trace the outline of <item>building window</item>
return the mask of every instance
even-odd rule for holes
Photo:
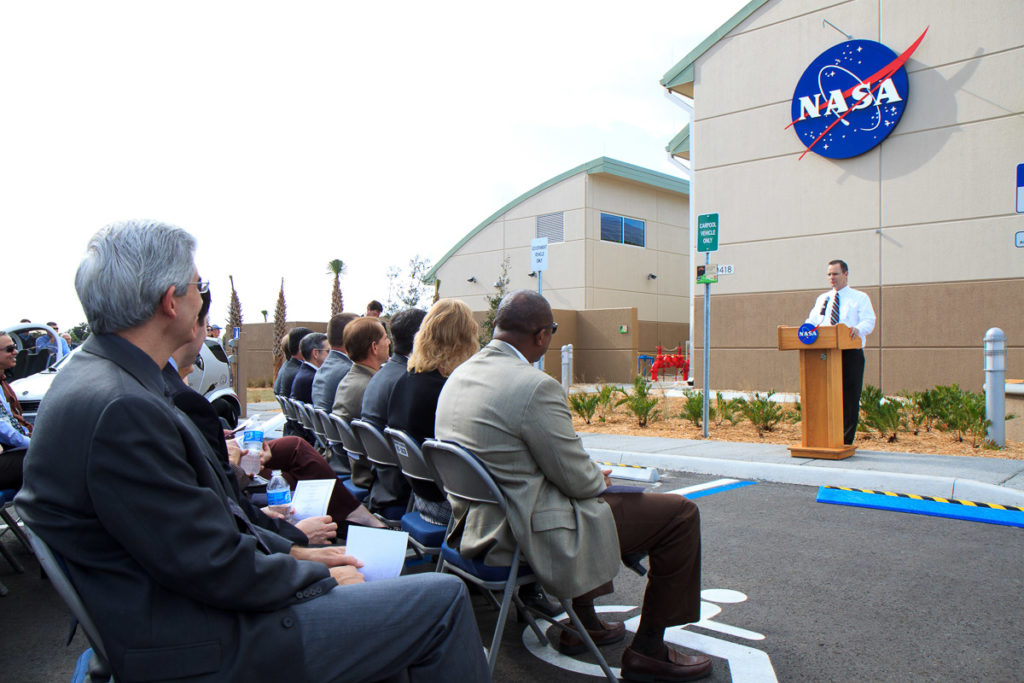
[[[645,247],[645,223],[641,220],[613,215],[614,214],[601,213],[600,217],[601,235],[601,240],[641,247]]]
[[[536,221],[536,238],[547,237],[549,243],[564,242],[564,233],[563,212],[558,212],[549,214],[537,216]]]

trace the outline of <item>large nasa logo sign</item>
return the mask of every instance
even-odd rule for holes
[[[827,158],[840,159],[855,157],[868,151],[883,141],[895,128],[905,109],[909,90],[905,64],[924,38],[927,27],[916,42],[900,55],[878,42],[867,40],[851,40],[831,47],[816,58],[807,68],[797,84],[791,104],[792,125],[798,138],[807,149],[800,158],[810,151]]]

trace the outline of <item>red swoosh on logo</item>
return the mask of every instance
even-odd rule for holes
[[[912,45],[894,60],[874,74],[861,82],[876,85],[868,92],[872,96],[884,80],[890,77],[906,63],[919,46],[928,30],[929,25]],[[807,148],[800,156],[798,160],[802,159],[832,128],[852,112],[851,108],[823,131]],[[848,97],[856,85],[841,94],[844,98]],[[827,101],[819,106],[819,111],[827,105]],[[792,121],[785,129],[793,125],[798,121]]]

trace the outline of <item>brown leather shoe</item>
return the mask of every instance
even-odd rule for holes
[[[673,683],[677,681],[689,681],[706,677],[711,673],[712,665],[711,659],[705,655],[692,656],[683,654],[668,647],[668,661],[662,661],[638,653],[628,646],[623,653],[621,663],[621,675],[624,680],[646,683]]]
[[[612,644],[622,641],[625,636],[625,628],[623,622],[605,622],[601,621],[602,628],[595,630],[587,629],[587,633],[598,647]],[[558,651],[566,655],[577,655],[588,651],[587,645],[583,641],[573,630],[562,630],[558,642]]]

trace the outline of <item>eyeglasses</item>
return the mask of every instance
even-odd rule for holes
[[[206,281],[201,280],[187,283],[190,284],[195,284],[199,293],[202,294],[209,292],[210,282]]]
[[[537,329],[534,334],[536,334],[546,329],[551,329],[551,334],[553,335],[557,332],[558,326],[558,322],[552,322],[551,324],[543,326]]]
[[[12,344],[1,348],[3,349],[0,349],[1,350],[7,353],[12,353],[16,351],[17,351],[17,346],[14,344]]]

